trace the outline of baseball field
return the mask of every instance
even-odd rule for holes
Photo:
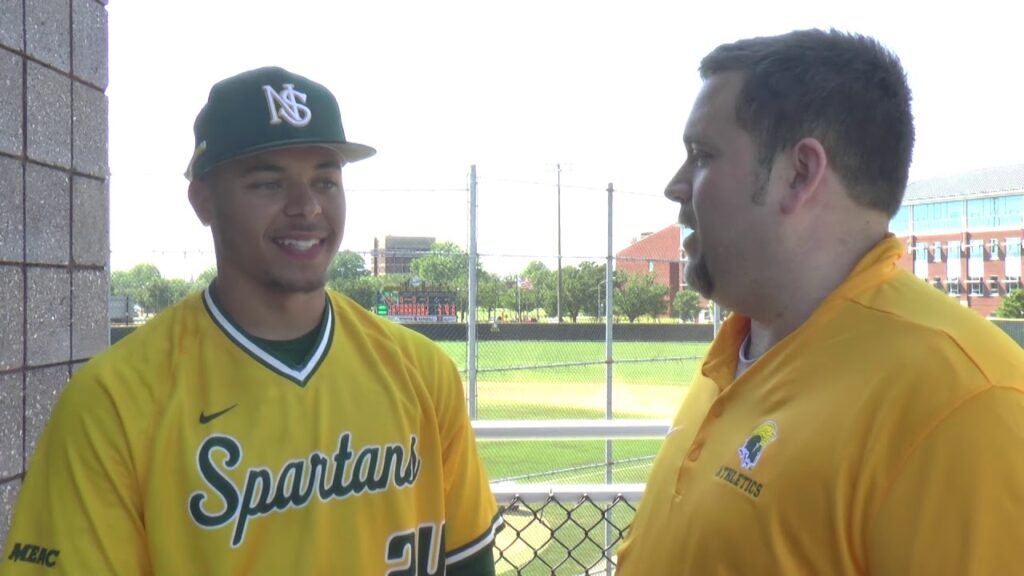
[[[605,344],[599,342],[481,341],[478,348],[477,419],[604,419],[607,410]],[[502,557],[497,566],[499,574],[580,574],[600,559],[605,530],[602,517],[609,517],[613,526],[624,528],[632,521],[633,508],[620,502],[610,512],[597,505],[564,500],[560,505],[523,507],[505,512],[506,527],[496,541]],[[675,342],[621,342],[613,344],[612,401],[614,418],[671,420],[709,343]],[[545,440],[517,441],[481,440],[478,445],[492,482],[563,484],[605,482],[605,442]],[[661,439],[613,441],[613,480],[618,483],[644,482]],[[462,371],[466,369],[466,343],[440,342]],[[621,535],[613,528],[613,540]]]
[[[606,371],[604,343],[594,342],[485,341],[478,344],[477,417],[482,420],[507,419],[604,419],[606,412]],[[705,343],[649,342],[622,342],[613,344],[612,402],[614,418],[671,420],[707,347]],[[480,449],[492,481],[583,483],[604,481],[603,468],[569,470],[604,462],[604,441],[539,441],[481,441]],[[661,440],[621,440],[614,443],[614,460],[630,460],[655,454]],[[615,468],[616,482],[640,482],[646,476],[646,467],[639,463],[625,463]],[[442,345],[462,370],[466,364],[465,343],[443,341]]]

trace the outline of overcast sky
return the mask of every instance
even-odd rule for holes
[[[141,262],[155,262],[167,276],[191,277],[214,263],[208,230],[199,225],[187,201],[183,172],[193,149],[192,124],[214,81],[262,65],[281,65],[328,85],[339,98],[347,137],[378,148],[378,156],[344,169],[350,212],[343,247],[364,252],[385,235],[428,235],[467,246],[467,189],[470,164],[477,164],[479,179],[479,250],[489,271],[519,270],[529,259],[557,252],[556,165],[561,165],[563,255],[596,259],[606,254],[606,185],[616,186],[614,242],[616,251],[644,232],[674,223],[677,209],[660,194],[684,157],[681,132],[700,83],[696,70],[701,57],[722,42],[810,27],[831,27],[874,35],[902,58],[913,91],[917,136],[911,180],[1024,162],[1021,57],[1024,51],[1018,20],[1002,2],[918,3],[926,12],[906,7],[911,2],[804,2],[530,1],[348,1],[179,0],[175,2],[122,1],[109,3],[110,71],[111,267],[119,271]]]

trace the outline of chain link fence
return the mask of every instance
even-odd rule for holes
[[[499,576],[522,575],[609,575],[615,566],[615,552],[631,522],[636,510],[634,503],[621,496],[615,498],[610,502],[598,502],[586,495],[576,498],[568,498],[551,495],[541,502],[529,502],[516,496],[501,510],[506,525],[497,537],[495,547],[496,572]]]

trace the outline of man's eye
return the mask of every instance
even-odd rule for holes
[[[273,191],[280,190],[283,185],[280,180],[261,180],[250,183],[248,187],[255,190]]]
[[[318,188],[325,191],[332,191],[337,189],[340,187],[339,183],[333,180],[319,180],[314,183],[314,186]]]
[[[688,161],[695,166],[699,168],[706,168],[710,160],[710,155],[701,150],[692,150],[688,156]]]

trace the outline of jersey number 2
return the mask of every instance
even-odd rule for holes
[[[385,576],[435,576],[445,572],[444,546],[444,522],[438,528],[432,524],[423,524],[416,529],[392,534],[388,539],[386,546],[386,559],[389,568]]]

